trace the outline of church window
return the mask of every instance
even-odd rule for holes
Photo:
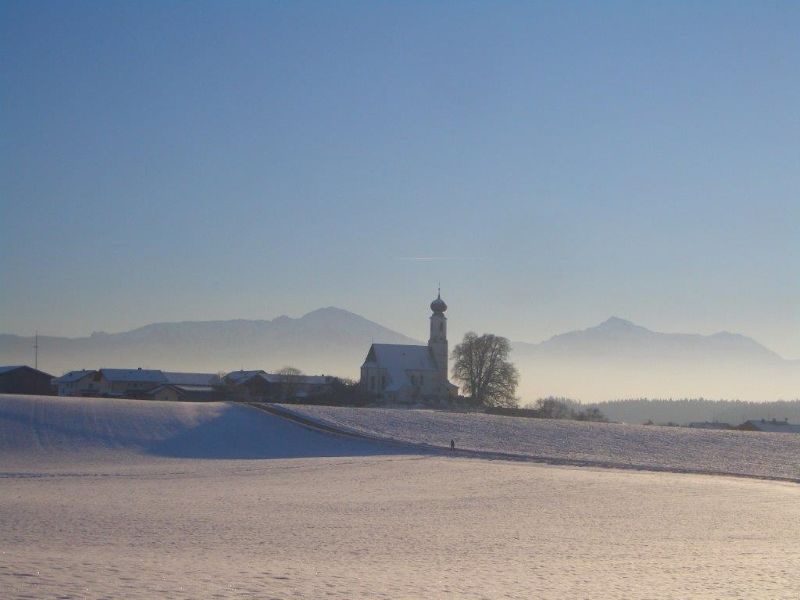
[[[420,385],[423,385],[424,381],[424,379],[423,375],[420,375]]]
[[[386,385],[386,376],[382,376],[381,379],[381,389],[385,389]]]
[[[439,326],[440,331],[443,331],[444,329],[444,323],[442,322],[440,322],[440,328]]]
[[[375,376],[371,376],[370,379],[370,384],[369,388],[372,390],[376,389],[375,388]]]

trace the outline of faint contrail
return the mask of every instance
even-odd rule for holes
[[[474,257],[442,256],[423,257],[398,257],[397,260],[410,261],[447,261],[470,260],[482,260],[482,257]]]

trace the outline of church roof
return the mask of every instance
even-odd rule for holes
[[[436,299],[432,302],[430,306],[431,310],[435,313],[443,313],[447,310],[447,306],[445,302],[441,298],[440,292]]]
[[[364,364],[367,365],[374,364],[388,371],[389,380],[386,391],[394,391],[399,389],[409,380],[407,371],[412,370],[416,371],[425,370],[434,372],[438,369],[428,346],[416,345],[388,344],[372,344]]]

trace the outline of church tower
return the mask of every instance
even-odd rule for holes
[[[430,307],[433,313],[430,317],[430,334],[428,345],[437,365],[441,383],[444,384],[448,381],[448,352],[447,329],[447,319],[444,314],[447,309],[446,303],[442,300],[439,292],[436,299],[431,303]]]

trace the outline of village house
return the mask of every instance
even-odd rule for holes
[[[121,369],[101,368],[98,372],[96,379],[99,385],[100,395],[110,397],[143,397],[146,392],[160,385],[168,382],[162,371],[158,370],[137,368],[138,369]]]
[[[227,399],[245,401],[301,401],[330,391],[335,377],[322,375],[298,375],[266,372],[262,370],[234,371],[222,377],[211,373],[174,372],[151,369],[116,369],[103,368],[96,370],[72,371],[52,380],[60,396],[93,396],[176,401],[214,401]]]
[[[61,376],[53,379],[52,382],[56,389],[57,395],[62,396],[97,396],[100,394],[98,382],[95,379],[98,371],[82,369],[68,372]]]
[[[335,377],[322,375],[297,375],[277,373],[269,373],[262,370],[255,370],[247,371],[241,370],[228,373],[224,378],[228,394],[235,399],[245,401],[255,401],[272,402],[303,399],[326,393],[330,390]]]
[[[360,386],[367,392],[388,403],[416,404],[445,404],[455,399],[458,393],[458,387],[448,381],[448,358],[447,319],[444,314],[448,307],[439,294],[431,304],[430,329],[428,345],[372,344],[361,367]]]
[[[222,399],[218,388],[222,381],[219,375],[207,373],[165,372],[163,374],[167,382],[148,391],[145,395],[147,399],[173,401],[216,401]]]
[[[217,401],[221,399],[218,388],[214,386],[178,385],[169,383],[160,385],[144,394],[147,399],[165,401]]]
[[[171,385],[183,387],[180,391],[173,391],[172,395],[181,394],[185,397],[189,394],[198,397],[206,393],[207,389],[219,384],[220,380],[218,375],[206,373],[165,372],[160,370],[144,369],[116,369],[102,368],[98,370],[72,371],[52,380],[59,396],[96,396],[138,398],[151,397],[151,392],[160,387]]]

